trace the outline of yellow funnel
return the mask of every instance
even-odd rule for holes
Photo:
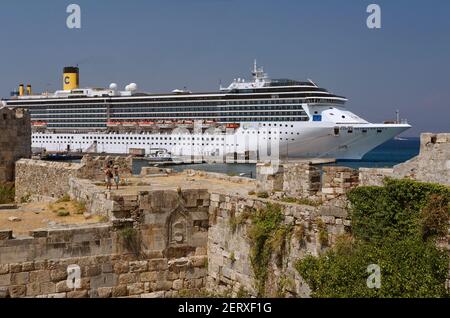
[[[77,67],[65,67],[64,69],[63,82],[63,89],[66,90],[70,91],[78,88],[79,86],[79,68]]]

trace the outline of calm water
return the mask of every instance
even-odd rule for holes
[[[365,155],[363,159],[359,161],[339,161],[331,165],[345,166],[353,168],[368,167],[375,167],[379,168],[386,167],[391,167],[395,165],[406,161],[419,154],[420,138],[407,138],[407,140],[392,140],[378,147]],[[256,173],[256,166],[253,164],[191,164],[187,165],[183,165],[165,166],[180,172],[185,169],[193,169],[214,172],[218,172],[233,175],[238,175],[245,174],[246,177],[255,177]],[[139,174],[141,167],[149,165],[146,161],[135,160],[135,163],[133,169],[135,174]]]

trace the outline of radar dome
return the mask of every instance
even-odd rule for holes
[[[136,91],[137,89],[137,84],[136,83],[133,83],[129,84],[129,89],[132,91]]]
[[[111,83],[109,87],[110,89],[115,91],[116,89],[117,91],[118,85],[115,83]]]

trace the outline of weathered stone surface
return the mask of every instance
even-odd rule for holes
[[[155,292],[144,294],[141,295],[141,298],[164,298],[164,292],[162,291],[157,291],[159,292]]]
[[[7,287],[0,287],[0,299],[9,297],[9,288]]]
[[[15,162],[21,158],[31,158],[31,124],[29,110],[21,109],[12,109],[0,106],[0,116],[3,120],[0,120],[0,142],[1,146],[0,155],[0,183],[5,183],[14,181]]]
[[[110,298],[112,295],[113,287],[101,287],[97,289],[97,293],[99,298]]]
[[[86,290],[82,290],[80,291],[73,291],[67,292],[67,298],[88,298],[88,291]]]
[[[145,272],[140,274],[140,281],[143,282],[150,282],[155,281],[157,280],[159,275],[160,275],[158,271],[153,271],[151,272]]]
[[[50,280],[50,271],[46,270],[37,270],[39,271],[34,271],[30,272],[30,282],[33,283],[40,283],[49,282]]]
[[[123,284],[126,285],[136,283],[138,279],[138,274],[136,273],[129,273],[125,274],[121,274],[119,277],[119,284]]]
[[[71,291],[72,289],[68,287],[67,281],[65,279],[64,281],[58,282],[55,287],[56,289],[56,293],[62,293]]]
[[[13,273],[11,276],[11,284],[16,285],[25,285],[29,283],[29,273],[27,272],[22,272],[20,273]]]
[[[128,290],[128,294],[131,295],[135,295],[142,294],[144,291],[144,284],[142,283],[134,283],[127,286]]]
[[[3,274],[1,275],[0,276],[0,287],[5,286],[9,286],[11,283],[11,274]]]
[[[120,286],[113,287],[112,290],[112,297],[122,297],[127,295],[128,293],[127,285],[118,285]]]
[[[3,274],[9,273],[9,264],[0,264],[0,275]]]
[[[145,272],[147,269],[147,261],[134,261],[129,263],[130,272]]]
[[[9,289],[9,294],[11,298],[22,298],[26,296],[27,288],[25,285],[18,285],[16,286],[10,286]]]

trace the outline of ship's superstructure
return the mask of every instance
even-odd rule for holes
[[[277,147],[276,152],[282,157],[330,157],[340,159],[359,159],[370,150],[410,128],[407,123],[372,124],[354,114],[345,108],[346,98],[330,93],[310,80],[302,82],[288,79],[270,79],[262,68],[257,68],[256,61],[252,71],[253,81],[236,79],[227,87],[217,92],[195,93],[185,90],[176,90],[167,94],[151,94],[138,92],[136,83],[130,84],[121,92],[116,84],[111,84],[108,89],[98,88],[79,88],[79,71],[77,67],[64,68],[64,90],[32,96],[30,85],[25,95],[24,86],[10,99],[1,102],[9,107],[20,107],[29,109],[33,126],[32,145],[37,148],[44,148],[48,151],[91,151],[111,153],[129,153],[131,149],[142,149],[148,153],[154,148],[163,149],[178,155],[215,155],[259,153],[262,147]]]

